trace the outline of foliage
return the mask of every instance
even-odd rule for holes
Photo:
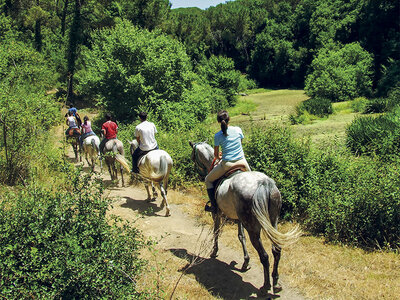
[[[282,194],[283,204],[282,210],[284,218],[295,218],[303,221],[307,228],[315,234],[323,234],[328,240],[342,242],[367,247],[381,247],[394,248],[399,247],[400,230],[397,225],[400,217],[400,192],[399,159],[395,160],[391,163],[384,164],[379,160],[367,158],[355,158],[345,152],[334,150],[324,149],[324,152],[311,148],[308,142],[295,140],[287,128],[275,127],[269,128],[256,129],[250,136],[249,142],[245,144],[246,157],[252,169],[263,172],[275,180]]]
[[[313,61],[311,66],[312,72],[307,76],[305,84],[305,90],[308,95],[312,97],[318,97],[330,99],[332,102],[350,100],[359,96],[368,96],[371,90],[372,84],[371,76],[372,58],[369,53],[362,49],[360,45],[356,43],[352,43],[337,49],[335,46],[330,50],[324,48],[319,52],[317,57]]]
[[[358,97],[351,101],[351,106],[354,112],[364,112],[366,109],[368,101],[369,100],[364,97]]]
[[[59,190],[55,193],[34,185],[30,186],[24,191],[6,193],[0,197],[0,240],[2,247],[0,251],[0,295],[6,298],[61,298],[65,299],[122,298],[139,299],[145,296],[136,290],[135,281],[144,263],[138,256],[139,250],[144,244],[143,238],[137,229],[115,217],[110,221],[106,216],[110,201],[102,197],[102,187],[99,180],[90,178],[91,175],[82,176],[79,171],[70,171],[66,165],[64,170],[70,173],[70,186],[65,190]]]
[[[92,36],[92,47],[84,50],[83,55],[85,66],[85,70],[79,73],[80,88],[83,92],[97,97],[98,104],[114,114],[118,120],[127,121],[135,118],[140,107],[160,115],[165,107],[172,103],[177,103],[184,99],[185,92],[190,89],[192,76],[190,62],[181,44],[157,32],[150,32],[139,29],[127,21],[121,21],[112,29],[105,29],[95,32]]]
[[[370,155],[375,154],[382,157],[386,157],[400,154],[400,107],[398,107],[391,112],[377,117],[373,116],[366,116],[355,119],[349,126],[346,131],[347,137],[347,145],[352,152],[358,155],[365,154]]]
[[[240,72],[234,69],[234,63],[232,59],[226,57],[218,56],[212,56],[205,62],[204,62],[198,66],[198,72],[213,88],[217,90],[217,93],[226,97],[228,106],[233,106],[237,100],[235,96],[239,90],[240,78],[241,77]]]
[[[29,178],[32,166],[40,160],[45,160],[46,154],[42,156],[48,140],[47,130],[58,121],[59,106],[50,98],[43,95],[45,89],[51,86],[54,82],[50,74],[52,70],[45,62],[42,56],[34,50],[22,43],[11,40],[6,43],[0,43],[0,125],[2,129],[0,136],[0,181],[11,185]]]
[[[296,108],[296,115],[291,115],[290,117],[292,124],[305,124],[306,121],[310,119],[309,115],[313,115],[321,118],[328,115],[333,113],[332,103],[329,99],[325,98],[318,97],[314,97],[306,100],[300,103]]]

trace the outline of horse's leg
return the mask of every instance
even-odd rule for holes
[[[152,181],[151,183],[153,196],[153,200],[156,200],[157,196],[158,196],[157,191]]]
[[[248,231],[251,242],[254,247],[258,253],[261,262],[263,266],[264,272],[264,284],[260,289],[261,294],[266,294],[270,292],[271,288],[271,286],[269,274],[269,260],[268,255],[263,246],[261,240],[260,236],[261,228],[258,226],[253,227],[251,226],[246,226],[247,231]]]
[[[120,171],[122,183],[122,188],[124,185],[124,181],[123,172],[123,168],[121,164],[120,167]]]
[[[213,250],[210,256],[211,258],[215,258],[217,257],[218,249],[218,238],[220,233],[221,217],[219,212],[215,213],[213,213],[214,227],[214,241]]]
[[[279,278],[278,267],[281,255],[281,250],[280,248],[273,245],[272,246],[272,253],[274,257],[274,261],[272,274],[273,284],[273,292],[276,293],[280,292],[282,289],[282,287],[279,282]]]
[[[246,244],[246,240],[244,232],[242,223],[239,220],[238,223],[238,237],[241,243],[244,255],[244,261],[241,270],[242,272],[246,271],[250,269],[248,266],[250,258],[247,249]]]
[[[165,191],[162,183],[160,181],[159,186],[162,197],[163,198],[162,203],[161,205],[165,204],[166,208],[166,212],[165,216],[167,217],[170,216],[170,209],[169,205],[167,201],[166,191]]]
[[[149,182],[145,181],[144,183],[147,193],[147,197],[146,201],[148,201],[148,202],[152,201],[150,190],[150,186]]]
[[[107,162],[108,169],[111,177],[112,182],[114,180],[114,176],[113,172],[112,168],[113,169],[110,162]]]

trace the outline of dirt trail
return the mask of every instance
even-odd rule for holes
[[[218,296],[222,299],[267,299],[257,297],[256,293],[263,283],[263,271],[258,257],[252,256],[250,262],[251,269],[243,273],[238,270],[243,262],[243,253],[224,245],[220,238],[218,256],[215,260],[208,257],[211,249],[211,228],[200,225],[191,217],[184,212],[180,205],[170,203],[171,211],[171,217],[164,217],[165,208],[160,208],[161,199],[160,195],[155,202],[146,202],[147,194],[143,185],[126,185],[121,188],[121,180],[118,187],[110,185],[111,181],[105,165],[102,176],[107,187],[106,194],[114,200],[110,213],[114,214],[130,221],[135,220],[136,224],[147,237],[153,237],[159,241],[156,247],[162,251],[168,252],[173,256],[178,257],[182,260],[182,264],[176,266],[177,278],[180,274],[180,270],[185,264],[185,260],[190,260],[195,256],[200,256],[201,262],[190,268],[185,276],[194,276],[196,281],[209,291],[204,299],[214,299]],[[279,294],[279,299],[305,299],[299,292],[292,289],[285,284],[285,279],[281,274],[281,282],[283,289]],[[170,191],[176,198],[184,195],[174,191]],[[67,155],[72,159],[74,155],[71,148]],[[89,171],[86,160],[84,160],[84,171]],[[100,168],[96,165],[96,171],[100,172]],[[129,181],[126,173],[125,182]],[[248,248],[253,247],[248,241]],[[143,218],[138,218],[138,214],[144,216]],[[174,280],[171,285],[175,284]]]

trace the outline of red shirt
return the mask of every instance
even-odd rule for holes
[[[106,139],[115,139],[117,135],[117,131],[118,127],[116,123],[112,121],[108,120],[110,121],[104,122],[102,126],[102,130],[105,130],[106,133],[105,136]]]

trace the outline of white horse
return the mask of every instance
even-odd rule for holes
[[[218,249],[218,234],[222,214],[231,219],[238,221],[238,236],[244,252],[244,262],[242,266],[242,271],[246,271],[249,261],[249,256],[246,248],[245,237],[243,230],[243,226],[247,230],[252,244],[257,251],[264,270],[264,285],[260,288],[261,293],[269,293],[272,286],[274,294],[278,292],[282,289],[278,281],[279,277],[278,268],[282,247],[288,245],[297,241],[302,232],[297,227],[285,234],[281,233],[277,230],[277,225],[282,202],[280,193],[274,181],[263,173],[252,171],[247,171],[233,175],[222,182],[216,190],[216,201],[218,205],[218,212],[213,214],[214,222],[214,245],[211,257],[216,257]],[[214,154],[213,148],[205,142],[197,143],[188,142],[192,148],[191,158],[195,163],[197,170],[200,175],[205,176],[212,166]],[[269,261],[268,256],[262,245],[260,234],[262,230],[271,241],[274,259],[272,275],[273,282],[271,286],[269,274]]]
[[[167,201],[167,194],[168,180],[170,172],[172,168],[173,162],[171,157],[166,151],[162,150],[152,150],[140,158],[138,162],[139,173],[141,177],[145,180],[145,185],[148,196],[147,200],[150,201],[155,199],[156,195],[153,183],[157,184],[161,193],[163,199],[160,207],[166,206],[166,212],[165,216],[170,216],[170,209],[169,205]],[[137,139],[132,141],[127,141],[131,144],[130,149],[132,155],[138,145]],[[150,189],[150,183],[153,188],[153,198],[151,198]]]
[[[99,149],[100,144],[100,140],[98,136],[96,135],[92,135],[85,138],[82,143],[83,147],[83,151],[85,155],[86,160],[88,164],[92,169],[92,171],[94,171],[95,165],[96,160],[100,157],[100,147]],[[102,169],[102,162],[100,159],[100,169]],[[90,162],[89,160],[90,157]]]
[[[115,139],[111,139],[106,142],[104,147],[103,152],[108,169],[112,180],[118,180],[116,164],[117,161],[120,165],[120,171],[122,182],[122,186],[124,186],[123,169],[130,173],[130,168],[124,156],[124,149],[122,141]]]

